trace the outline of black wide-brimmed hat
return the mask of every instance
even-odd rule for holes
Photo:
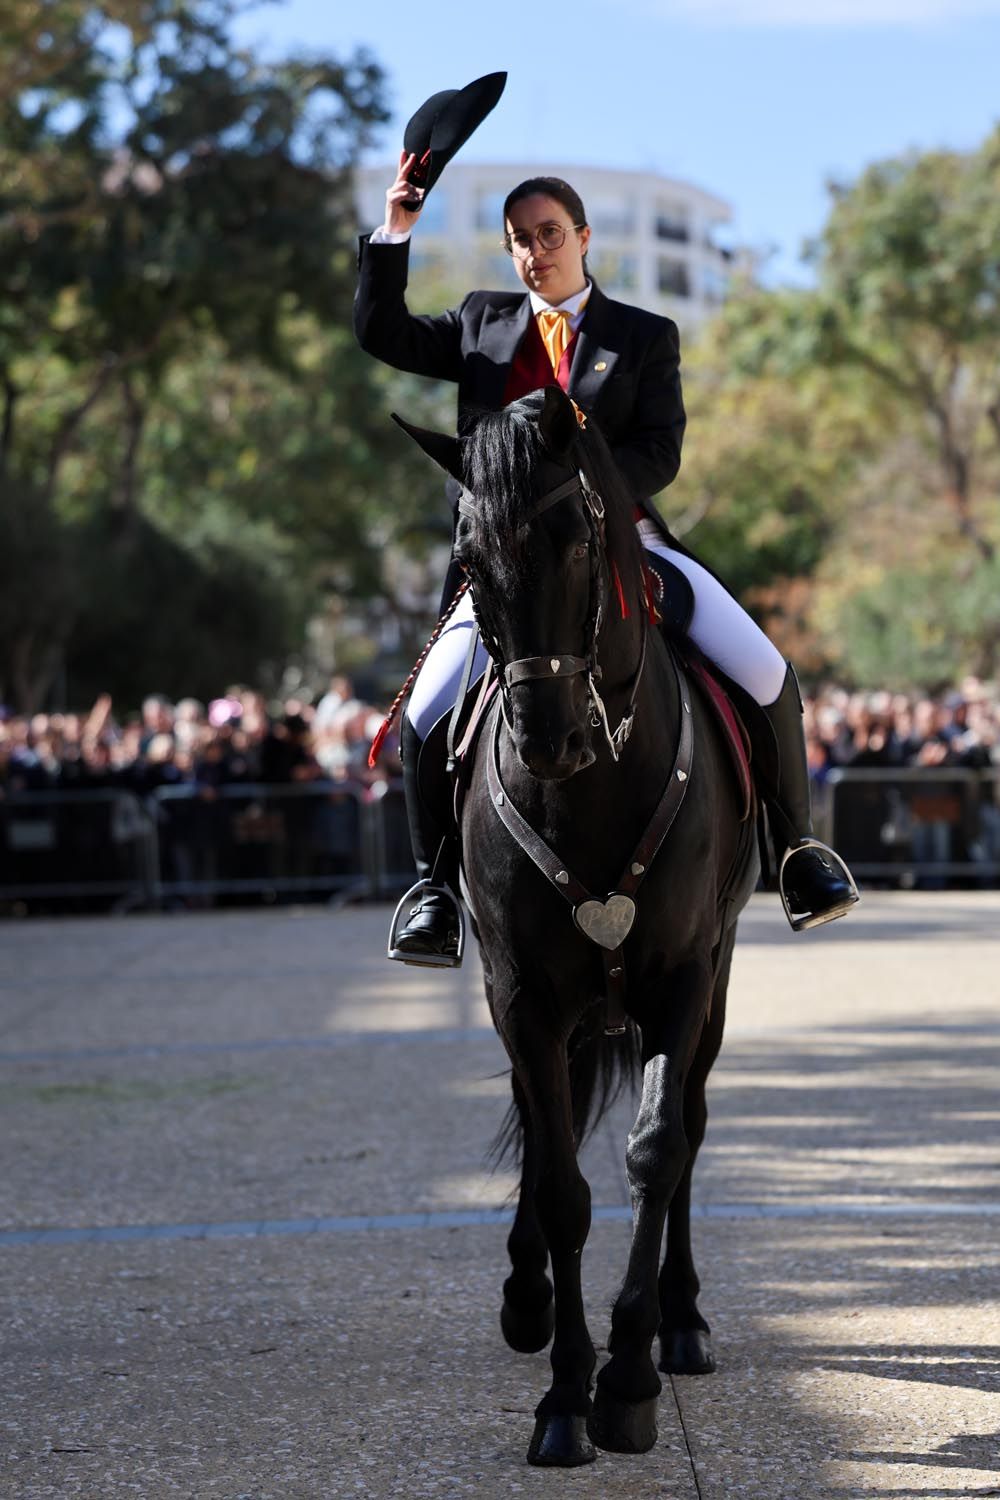
[[[506,72],[496,72],[479,78],[462,89],[443,90],[430,97],[409,120],[404,133],[404,150],[416,156],[417,160],[409,175],[409,182],[424,189],[424,199],[439,178],[445,166],[492,110],[501,97],[507,78]],[[412,211],[420,206],[423,200],[413,199],[402,205]]]

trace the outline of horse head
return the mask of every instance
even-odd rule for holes
[[[631,597],[641,599],[641,574],[629,503],[605,444],[594,429],[582,430],[573,404],[559,387],[553,385],[478,419],[467,437],[454,438],[396,421],[462,486],[454,555],[472,581],[476,612],[483,640],[498,669],[505,720],[517,756],[533,776],[545,780],[565,780],[595,761],[594,729],[602,729],[616,758],[630,726],[634,697],[614,737],[610,731],[601,693],[630,678],[630,670],[615,670],[614,653],[606,650],[603,665],[598,662],[598,645],[607,648],[613,571],[622,617],[628,616],[621,579],[629,579]],[[633,691],[641,668],[641,647],[630,649]],[[641,636],[645,617],[640,606],[625,634]]]

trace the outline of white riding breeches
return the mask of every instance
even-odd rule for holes
[[[646,549],[669,561],[690,581],[694,596],[694,609],[688,633],[700,650],[763,706],[773,703],[783,688],[787,667],[784,657],[718,580],[696,561],[669,547],[651,521],[638,522],[639,535]],[[425,738],[435,723],[453,707],[459,688],[474,622],[471,597],[465,595],[429,654],[416,680],[405,712],[421,739]],[[488,656],[480,641],[477,649],[473,681],[485,671]]]

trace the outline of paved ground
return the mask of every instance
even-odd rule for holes
[[[793,939],[769,897],[753,901],[733,977],[730,1035],[712,1084],[710,1133],[697,1184],[697,1250],[721,1367],[717,1376],[666,1384],[658,1448],[638,1460],[608,1456],[571,1474],[531,1470],[523,1463],[533,1407],[546,1384],[546,1358],[510,1354],[496,1327],[505,1231],[498,1219],[511,1179],[484,1171],[484,1152],[507,1099],[502,1055],[485,1018],[475,963],[449,976],[393,968],[382,961],[385,908],[32,922],[0,926],[0,1118],[5,1160],[0,1218],[0,1280],[5,1336],[0,1347],[0,1494],[7,1500],[181,1496],[225,1500],[338,1500],[342,1497],[565,1496],[586,1500],[830,1500],[1000,1495],[999,895],[873,894],[849,922]],[[622,1153],[628,1114],[619,1110],[586,1153],[598,1215],[584,1265],[594,1333],[600,1341],[628,1245]]]

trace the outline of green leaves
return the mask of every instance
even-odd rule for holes
[[[212,579],[247,605],[223,609],[211,625],[214,650],[245,661],[249,642],[263,643],[252,619],[268,622],[268,651],[279,655],[301,640],[304,620],[319,594],[332,551],[369,591],[379,588],[382,558],[366,535],[359,480],[384,442],[370,373],[347,332],[354,279],[352,169],[359,151],[385,119],[382,73],[368,54],[262,62],[235,46],[228,33],[230,0],[54,0],[44,6],[11,0],[0,19],[0,177],[0,482],[0,509],[30,494],[53,560],[112,538],[115,567],[93,590],[67,589],[59,627],[35,619],[31,667],[13,684],[13,636],[0,637],[0,694],[37,702],[73,629],[73,660],[86,677],[88,649],[124,683],[129,651],[160,661],[159,639],[177,641],[177,673],[191,669],[191,622]],[[22,528],[10,537],[23,558],[23,607],[30,616],[33,557]],[[128,651],[116,649],[103,627],[112,595],[127,626]],[[330,437],[346,429],[349,409],[353,437],[341,446]],[[149,611],[150,587],[163,590],[155,612]]]
[[[1000,139],[999,129],[974,153],[929,153],[873,164],[852,187],[835,189],[829,219],[815,252],[816,290],[768,292],[748,287],[731,299],[685,365],[689,420],[684,466],[668,497],[669,512],[689,540],[756,607],[784,646],[782,598],[804,612],[808,638],[795,643],[811,659],[865,685],[919,686],[968,668],[988,673],[1000,666],[994,594],[1000,521]]]

